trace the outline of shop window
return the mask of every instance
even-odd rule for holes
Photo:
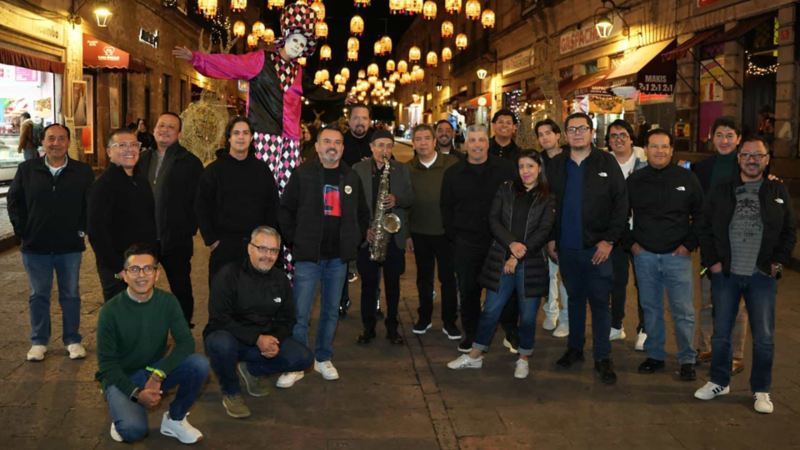
[[[162,103],[161,112],[171,111],[170,104],[170,94],[171,76],[167,74],[162,74]]]

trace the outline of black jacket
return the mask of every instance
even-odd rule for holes
[[[208,308],[209,308],[209,321],[203,332],[204,337],[217,330],[227,330],[245,345],[255,345],[260,334],[275,336],[280,341],[291,335],[295,321],[295,308],[292,290],[287,276],[279,267],[274,267],[267,273],[260,272],[253,267],[248,257],[243,262],[226,264],[212,279]]]
[[[491,242],[491,234],[489,224],[489,214],[494,197],[500,185],[514,178],[515,174],[514,166],[509,160],[491,155],[489,155],[486,163],[482,165],[483,171],[477,171],[476,166],[465,160],[457,163],[446,170],[443,177],[441,199],[442,219],[446,235],[450,241],[460,244],[487,249]]]
[[[123,269],[123,255],[129,246],[135,243],[143,243],[155,245],[157,241],[153,195],[147,179],[135,173],[132,177],[128,176],[122,167],[111,163],[95,183],[92,189],[88,205],[88,235],[96,257],[97,265],[117,273]]]
[[[712,174],[714,165],[719,154],[714,154],[692,166],[692,170],[697,177],[703,189],[703,192],[707,194],[712,189],[711,182]],[[721,177],[723,181],[729,178],[732,179],[738,178],[739,170],[738,162],[734,161],[731,172],[726,176]]]
[[[547,258],[544,248],[555,220],[555,199],[550,195],[544,196],[537,194],[528,211],[524,236],[514,236],[511,232],[514,200],[517,193],[512,182],[506,182],[498,189],[491,207],[489,222],[494,239],[491,245],[479,279],[480,284],[487,289],[495,291],[499,290],[499,282],[504,265],[510,254],[509,245],[513,242],[522,242],[528,250],[524,258],[517,263],[524,264],[523,270],[525,283],[524,298],[547,296],[549,289],[549,271]]]
[[[396,204],[394,208],[387,212],[396,214],[399,218],[401,223],[401,228],[393,237],[398,248],[404,249],[409,235],[408,209],[413,205],[414,195],[409,172],[409,166],[393,159],[390,163],[389,192],[396,197]],[[378,197],[373,192],[373,178],[382,176],[382,170],[378,171],[373,157],[355,164],[352,169],[360,176],[368,209],[369,209],[370,225],[374,218],[374,204],[372,199]]]
[[[216,160],[207,166],[201,177],[195,202],[195,208],[202,237],[206,245],[210,245],[224,237],[232,237],[237,238],[249,235],[256,227],[266,225],[277,229],[277,217],[279,205],[278,193],[273,175],[267,164],[259,160],[251,153],[244,160],[240,161],[230,155],[227,151],[220,150]]]
[[[592,247],[602,240],[618,244],[627,225],[628,201],[625,181],[619,165],[613,155],[592,147],[591,154],[581,163],[586,165],[584,172],[582,203],[582,216],[583,244],[586,249]],[[566,185],[566,163],[572,151],[568,148],[551,160],[547,168],[547,176],[556,199],[556,221],[551,238],[555,240],[558,246],[560,234],[563,197]]]
[[[193,154],[176,142],[165,151],[169,153],[174,152],[174,159],[170,168],[163,176],[162,183],[162,199],[157,207],[161,210],[158,215],[161,221],[159,241],[162,254],[168,254],[175,248],[192,248],[192,238],[197,232],[198,226],[194,208],[194,203],[198,185],[203,169],[201,161]],[[136,173],[146,179],[151,162],[157,149],[143,151],[136,167]]]
[[[319,262],[323,237],[324,215],[323,190],[324,180],[324,168],[319,160],[312,160],[303,164],[294,171],[282,196],[278,219],[283,237],[287,244],[292,244],[292,255],[296,261],[304,261]],[[351,261],[357,258],[358,248],[364,239],[369,222],[369,212],[361,183],[357,174],[344,163],[340,162],[341,173],[339,187],[341,195],[340,258],[345,261]]]
[[[342,159],[348,166],[352,167],[363,159],[372,157],[372,152],[369,143],[374,130],[370,128],[363,138],[357,138],[350,132],[345,133],[344,138],[344,149]]]
[[[758,269],[767,274],[771,274],[771,263],[788,264],[791,254],[796,242],[796,221],[791,198],[785,186],[780,182],[764,179],[758,193],[763,227],[761,245],[756,264]],[[733,181],[716,185],[706,198],[700,230],[701,260],[703,266],[709,267],[718,262],[722,263],[724,274],[730,274],[731,248],[729,234],[729,228],[736,206],[735,189],[744,184],[739,176]]]
[[[15,234],[21,241],[23,252],[43,254],[59,254],[84,251],[85,247],[83,234],[86,230],[86,223],[88,199],[91,186],[94,180],[94,174],[89,166],[77,160],[69,159],[66,166],[54,179],[45,163],[45,158],[36,158],[20,164],[7,194],[8,213]]]
[[[635,242],[647,251],[661,254],[673,252],[678,246],[682,245],[692,252],[699,244],[698,232],[701,220],[703,207],[703,191],[697,178],[690,170],[671,164],[660,170],[648,165],[632,173],[627,180],[630,208],[633,215],[633,229],[624,240],[627,248]]]
[[[512,138],[510,144],[504,147],[500,146],[496,141],[494,136],[490,140],[489,154],[510,160],[514,163],[521,150],[519,146],[515,142]]]

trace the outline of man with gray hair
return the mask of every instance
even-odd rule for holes
[[[298,379],[294,372],[302,373],[312,363],[312,354],[306,346],[292,338],[292,330],[296,321],[292,289],[287,276],[275,263],[279,255],[281,240],[277,230],[268,226],[259,226],[252,232],[247,248],[248,257],[239,262],[232,262],[223,267],[212,281],[209,302],[209,321],[203,333],[206,352],[219,381],[223,396],[222,403],[228,415],[235,418],[249,417],[250,411],[242,398],[239,377],[244,381],[246,390],[251,396],[260,397],[269,394],[264,376],[276,373],[286,373],[277,380],[277,387],[288,388]]]
[[[461,301],[461,315],[464,337],[458,347],[459,351],[470,352],[476,332],[480,313],[481,288],[477,281],[492,240],[488,219],[491,205],[499,186],[506,181],[513,179],[516,171],[511,161],[489,154],[489,138],[487,129],[479,124],[468,127],[466,143],[467,155],[465,159],[447,169],[443,177],[441,197],[441,209],[445,233],[454,248],[454,264]]]

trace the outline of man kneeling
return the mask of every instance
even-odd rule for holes
[[[95,378],[101,382],[112,420],[110,435],[117,442],[130,442],[143,439],[148,433],[147,409],[158,406],[164,392],[178,386],[175,398],[163,416],[160,431],[164,435],[174,437],[184,444],[196,443],[204,436],[185,419],[190,408],[197,398],[208,375],[209,365],[206,357],[194,353],[194,341],[178,301],[173,295],[154,287],[159,274],[155,249],[142,244],[134,244],[125,252],[123,274],[127,289],[111,298],[101,309],[97,325],[97,351],[99,368]],[[170,353],[166,355],[168,333],[172,335],[174,345]]]
[[[269,394],[264,376],[276,373],[283,373],[275,384],[281,388],[287,388],[303,377],[305,369],[311,365],[313,355],[308,348],[291,337],[292,330],[296,321],[293,295],[287,275],[280,269],[274,266],[281,247],[280,236],[274,228],[263,226],[253,230],[247,250],[249,255],[243,262],[226,264],[212,279],[209,303],[209,322],[204,331],[205,348],[220,384],[224,406],[228,415],[235,418],[244,418],[250,416],[250,410],[243,401],[237,371],[244,381],[247,392],[255,398]]]

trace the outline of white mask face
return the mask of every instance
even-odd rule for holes
[[[304,35],[300,34],[291,34],[286,39],[284,47],[286,53],[291,59],[295,59],[303,55],[307,45],[307,39]]]

